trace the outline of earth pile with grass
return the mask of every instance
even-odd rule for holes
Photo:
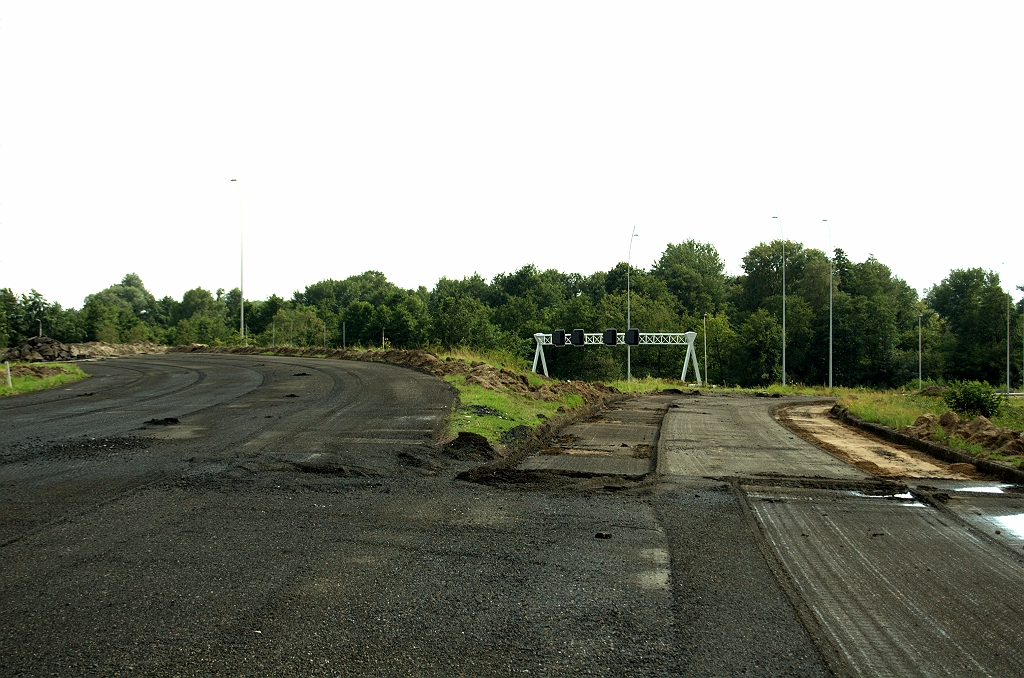
[[[953,412],[945,397],[949,388],[932,386],[919,392],[899,391],[871,391],[864,389],[850,389],[840,398],[838,406],[865,421],[882,425],[910,436],[935,442],[980,458],[985,458],[1021,467],[1024,462],[1024,449],[1021,442],[1024,431],[1024,398],[1004,398],[998,412],[990,417]]]
[[[963,418],[953,411],[948,411],[939,416],[930,413],[919,416],[912,425],[902,428],[900,432],[921,439],[929,440],[943,444],[949,444],[953,439],[962,443],[957,446],[970,452],[976,457],[1008,462],[1019,467],[1024,460],[1024,434],[1009,428],[997,426],[982,414],[972,419]]]

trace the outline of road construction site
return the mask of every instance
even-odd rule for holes
[[[80,363],[92,378],[53,390],[0,400],[0,675],[176,675],[369,675],[1024,676],[1024,494],[1022,488],[867,436],[827,416],[830,400],[680,392],[616,398],[566,421],[515,454],[486,459],[447,444],[445,425],[458,403],[452,387],[422,371],[378,363],[253,355],[163,354]]]

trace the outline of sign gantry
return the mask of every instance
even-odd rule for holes
[[[535,374],[540,363],[544,376],[549,376],[543,349],[544,346],[562,347],[568,345],[576,347],[628,345],[633,346],[656,345],[674,345],[687,347],[682,373],[680,380],[684,381],[692,358],[694,372],[698,384],[703,384],[693,344],[697,334],[696,332],[676,333],[646,333],[633,329],[621,333],[614,329],[609,329],[601,333],[588,333],[581,329],[571,331],[557,330],[549,334],[535,332],[536,347],[532,370]]]

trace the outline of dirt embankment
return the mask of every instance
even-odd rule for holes
[[[465,376],[466,383],[497,391],[506,391],[540,400],[551,401],[557,400],[566,395],[579,395],[588,403],[595,402],[608,396],[618,394],[618,390],[612,387],[580,381],[565,382],[544,378],[541,385],[531,384],[527,375],[518,373],[508,368],[501,368],[478,361],[467,362],[449,357],[444,359],[429,351],[421,350],[378,350],[360,351],[348,349],[293,348],[282,347],[273,350],[274,355],[332,358],[386,363],[407,366],[440,377],[459,375]],[[213,347],[201,344],[186,345],[168,349],[175,352],[227,353],[256,355],[265,353],[266,349],[255,347]]]
[[[954,413],[948,412],[941,417],[933,415],[922,415],[913,425],[897,430],[875,423],[863,421],[837,403],[830,410],[829,415],[844,423],[849,424],[878,438],[902,446],[909,446],[932,457],[949,463],[951,469],[972,467],[979,472],[1001,478],[1008,482],[1020,483],[1024,478],[1024,470],[1011,463],[1014,457],[1023,458],[1018,452],[1021,434],[1015,431],[998,427],[983,417],[970,421],[964,420]],[[976,455],[947,446],[945,438],[954,437],[981,445],[986,451]],[[1000,454],[1010,459],[996,459]],[[942,425],[942,421],[946,422],[948,428]]]
[[[65,344],[49,337],[41,336],[27,339],[17,346],[6,350],[0,353],[0,361],[52,362],[155,353],[166,353],[168,346],[139,341],[126,344],[112,344],[104,342],[91,342],[75,344]]]
[[[900,432],[920,439],[942,442],[943,435],[938,435],[940,427],[946,437],[956,438],[979,445],[989,452],[1008,457],[1024,457],[1024,434],[1011,429],[999,427],[983,416],[979,416],[972,420],[962,418],[954,412],[949,411],[940,416],[929,414],[922,415],[910,426],[900,429]]]
[[[863,431],[845,425],[836,419],[830,417],[831,407],[827,404],[815,404],[785,407],[777,410],[776,415],[781,423],[805,439],[830,453],[834,456],[872,475],[885,478],[946,478],[961,479],[974,477],[976,470],[974,466],[964,463],[947,463],[904,445],[891,444]]]
[[[15,365],[11,366],[10,371],[12,378],[25,377],[44,378],[65,373],[69,370],[58,366],[38,365],[23,365]]]

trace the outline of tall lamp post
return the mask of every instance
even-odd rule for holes
[[[830,272],[829,285],[829,365],[829,373],[828,384],[830,390],[833,386],[833,260],[830,254],[829,259]],[[832,244],[830,232],[830,226],[827,219],[822,220],[827,224],[829,237],[829,250],[832,251]]]
[[[782,385],[785,386],[786,382],[786,288],[785,265],[786,261],[785,254],[785,245],[784,232],[781,224],[781,220],[777,215],[772,217],[774,219],[779,219],[780,231],[782,238]]]
[[[240,183],[235,179],[231,179],[230,182],[235,182],[238,189],[239,205],[240,245],[240,334],[243,344],[247,346],[244,321],[244,234],[242,216],[242,199],[240,187]]]
[[[631,304],[630,285],[631,249],[633,240],[636,236],[634,226],[632,230],[627,259],[627,330],[631,328]],[[631,345],[627,344],[627,382],[631,382]]]

